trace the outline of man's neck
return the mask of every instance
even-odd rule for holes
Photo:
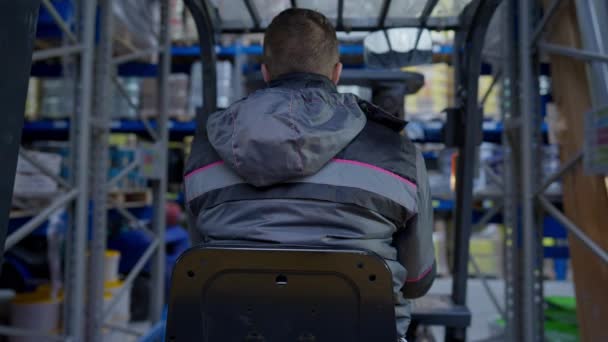
[[[268,86],[272,88],[276,87],[297,88],[321,88],[331,92],[337,92],[336,86],[328,77],[319,74],[302,72],[296,72],[281,75],[269,82]]]

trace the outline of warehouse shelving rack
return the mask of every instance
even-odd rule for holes
[[[503,140],[505,150],[504,213],[506,232],[506,314],[507,328],[505,338],[509,341],[544,341],[544,313],[542,263],[542,232],[538,228],[544,214],[552,216],[573,236],[592,251],[598,259],[608,263],[608,252],[604,250],[569,219],[551,202],[545,191],[549,186],[571,170],[583,159],[584,151],[580,151],[560,166],[556,172],[543,180],[540,174],[541,119],[539,115],[540,89],[538,78],[541,53],[567,56],[588,62],[593,108],[600,108],[608,104],[608,29],[600,24],[600,18],[608,14],[608,7],[604,1],[574,1],[584,49],[544,42],[543,35],[556,13],[568,0],[551,0],[541,13],[539,1],[527,0],[504,0],[503,41],[503,109],[505,130]]]
[[[106,321],[148,262],[151,262],[151,284],[149,296],[149,321],[153,324],[160,320],[164,305],[165,281],[165,200],[167,188],[167,151],[169,133],[168,124],[168,81],[171,65],[171,45],[169,27],[169,0],[160,0],[160,26],[157,33],[158,45],[153,48],[133,51],[125,55],[113,57],[113,35],[114,29],[112,8],[114,0],[98,0],[100,16],[100,38],[97,48],[95,115],[93,123],[92,142],[93,169],[91,175],[91,198],[93,205],[93,230],[90,251],[90,262],[88,282],[88,316],[86,334],[86,340],[94,342],[103,340],[103,329],[109,328],[137,336],[144,334],[127,326],[116,326]],[[130,272],[124,279],[121,291],[115,294],[109,304],[104,305],[104,282],[103,273],[107,234],[107,191],[118,180],[140,165],[141,160],[136,160],[127,166],[112,179],[107,180],[108,170],[107,150],[111,125],[111,86],[122,87],[116,78],[118,66],[125,63],[158,54],[158,68],[157,81],[158,89],[157,116],[154,128],[145,118],[140,122],[151,139],[155,150],[155,159],[156,171],[150,178],[153,195],[153,218],[151,224],[152,241]],[[126,210],[119,210],[129,220],[135,220]],[[121,93],[126,96],[124,88]]]
[[[56,340],[85,341],[101,341],[105,330],[109,329],[140,336],[144,332],[108,323],[107,318],[148,261],[152,262],[149,317],[151,324],[160,320],[164,304],[165,255],[164,250],[165,214],[164,206],[167,177],[165,170],[167,157],[168,126],[167,113],[167,81],[171,64],[168,16],[168,0],[160,1],[161,21],[158,36],[159,42],[156,48],[143,51],[133,51],[125,55],[113,57],[112,48],[112,0],[73,0],[74,14],[69,20],[48,0],[41,0],[42,4],[60,31],[62,46],[50,49],[35,50],[32,61],[37,62],[52,58],[61,58],[63,77],[74,77],[77,82],[74,110],[69,120],[50,120],[37,131],[48,133],[51,126],[70,141],[70,179],[61,179],[21,150],[19,155],[33,164],[42,172],[55,180],[63,190],[49,205],[8,236],[4,248],[9,250],[43,223],[58,209],[68,207],[70,212],[67,239],[65,265],[63,331],[56,335],[6,326],[0,327],[0,335],[44,337]],[[112,96],[108,96],[117,65],[159,53],[158,82],[159,86],[158,117],[154,127],[143,121],[138,122],[155,141],[157,173],[151,179],[153,194],[153,215],[151,225],[155,238],[123,283],[123,290],[116,294],[110,303],[104,303],[104,259],[108,205],[107,190],[140,165],[138,160],[129,165],[111,179],[107,179],[108,171],[107,147],[111,125],[110,114]],[[120,204],[112,204],[116,211],[130,219],[134,219]],[[30,0],[32,8],[36,8],[40,2]],[[92,234],[88,235],[90,217]],[[23,132],[27,135],[29,122]],[[12,187],[11,178],[7,184]]]
[[[34,230],[58,209],[69,206],[72,214],[71,224],[67,234],[65,277],[65,296],[64,329],[61,335],[50,336],[56,340],[81,338],[84,321],[82,310],[85,304],[85,287],[84,276],[86,268],[86,230],[88,215],[89,172],[90,122],[92,108],[95,17],[95,1],[83,1],[79,4],[73,25],[75,30],[61,17],[49,0],[42,0],[43,5],[55,21],[65,36],[61,47],[43,50],[38,50],[33,53],[33,61],[39,61],[51,58],[61,57],[64,61],[73,62],[75,56],[79,56],[76,74],[78,89],[72,120],[74,124],[70,131],[71,153],[71,179],[67,180],[60,178],[38,163],[21,150],[20,155],[34,165],[42,172],[52,177],[65,191],[59,195],[45,208],[38,214],[8,236],[4,246],[5,250],[10,249]],[[0,333],[9,335],[46,337],[47,333],[18,329],[11,327],[0,327]]]

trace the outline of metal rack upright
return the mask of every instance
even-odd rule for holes
[[[507,271],[505,298],[506,302],[507,324],[506,336],[509,341],[542,341],[544,337],[544,310],[542,261],[543,257],[542,234],[542,220],[545,213],[552,216],[565,227],[570,235],[581,242],[602,262],[608,263],[608,252],[586,234],[552,203],[546,193],[546,189],[565,174],[579,166],[585,152],[581,150],[568,156],[557,171],[542,180],[540,172],[541,148],[543,144],[541,131],[539,69],[542,54],[565,56],[588,62],[592,107],[599,108],[608,104],[608,29],[598,23],[602,13],[608,14],[608,8],[603,1],[576,1],[570,9],[576,11],[584,49],[545,42],[543,35],[556,14],[567,1],[557,0],[546,1],[542,13],[539,1],[531,0],[505,0],[505,16],[503,32],[504,73],[503,86],[503,106],[505,129],[503,142],[505,149],[505,191],[506,261]],[[562,70],[553,70],[556,74]]]
[[[152,283],[149,301],[150,305],[149,320],[154,323],[160,320],[164,302],[165,257],[164,248],[165,216],[164,206],[167,183],[166,171],[168,138],[167,111],[167,82],[171,65],[169,23],[169,0],[160,1],[161,17],[157,47],[153,49],[139,50],[117,57],[113,57],[113,27],[112,0],[73,0],[74,14],[69,20],[64,18],[50,0],[40,0],[62,34],[62,46],[33,52],[33,62],[59,57],[63,62],[63,78],[75,78],[77,92],[69,122],[70,180],[55,175],[24,151],[18,153],[59,185],[62,190],[54,200],[24,225],[7,236],[5,250],[12,248],[47,220],[57,210],[67,207],[70,211],[65,255],[63,331],[57,335],[5,326],[0,327],[0,335],[44,337],[54,340],[86,341],[101,341],[105,330],[117,330],[127,334],[140,335],[144,333],[133,329],[108,323],[107,319],[148,261],[152,260]],[[157,158],[155,164],[158,171],[152,178],[154,216],[151,223],[156,238],[124,281],[122,290],[108,303],[104,303],[104,254],[106,246],[107,218],[107,191],[141,163],[137,160],[108,180],[108,145],[112,96],[109,96],[117,65],[159,53],[160,66],[158,74],[159,94],[158,98],[159,116],[156,121],[156,130],[145,120],[144,125],[155,142]],[[132,220],[127,210],[118,205],[117,211]],[[40,2],[32,1],[28,5],[35,9]],[[92,224],[92,235],[89,236],[89,218]],[[13,185],[11,178],[7,184]],[[100,21],[96,22],[98,12]]]
[[[51,177],[60,184],[63,190],[47,207],[7,237],[4,250],[10,249],[37,228],[58,209],[69,206],[72,213],[71,225],[67,232],[67,239],[65,267],[65,294],[64,327],[61,335],[54,335],[50,337],[59,340],[65,339],[82,340],[82,329],[84,325],[82,310],[85,304],[84,288],[86,254],[89,188],[88,174],[89,170],[90,122],[90,114],[92,109],[95,20],[95,0],[79,1],[73,25],[75,32],[71,29],[69,24],[62,18],[49,0],[42,0],[42,3],[64,35],[64,41],[61,47],[34,51],[33,62],[60,57],[73,61],[72,57],[79,56],[77,63],[77,85],[78,92],[71,116],[72,127],[70,140],[71,162],[71,174],[69,180],[62,179],[50,172],[47,168],[28,156],[26,152],[21,151],[20,155],[34,165],[43,173]],[[47,336],[47,333],[23,330],[10,327],[0,327],[0,333],[7,335],[28,336]]]
[[[151,287],[149,295],[149,321],[153,324],[160,320],[164,305],[165,283],[165,200],[167,187],[168,121],[168,82],[171,66],[171,45],[169,27],[169,0],[161,0],[160,5],[160,25],[158,35],[158,47],[133,51],[125,55],[114,57],[113,48],[113,32],[114,28],[112,8],[114,0],[99,0],[100,22],[100,37],[97,49],[95,107],[94,113],[91,155],[95,158],[92,164],[91,174],[93,214],[90,264],[88,282],[88,306],[86,340],[94,342],[103,340],[103,328],[115,329],[124,333],[139,336],[144,333],[125,326],[119,326],[106,322],[122,298],[131,287],[135,279],[142,271],[147,263],[151,261]],[[156,54],[159,56],[158,81],[158,115],[155,128],[150,125],[145,118],[141,118],[154,145],[156,170],[150,181],[153,193],[153,216],[150,233],[153,234],[153,240],[124,280],[120,291],[114,295],[108,304],[104,306],[104,254],[106,249],[107,229],[107,213],[108,189],[135,168],[141,164],[142,160],[136,160],[108,181],[108,144],[111,122],[111,98],[110,93],[112,86],[121,87],[116,77],[118,65]],[[118,204],[118,212],[131,221],[137,221]],[[122,89],[123,96],[127,93]]]

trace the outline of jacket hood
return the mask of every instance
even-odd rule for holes
[[[207,131],[210,143],[225,163],[250,184],[259,187],[267,186],[297,178],[314,174],[349,144],[361,131],[366,123],[366,116],[359,106],[357,96],[350,94],[340,94],[330,80],[322,76],[307,74],[292,74],[270,83],[269,87],[254,93],[225,110],[210,115],[207,124]]]

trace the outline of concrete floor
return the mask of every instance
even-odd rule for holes
[[[468,331],[467,338],[470,342],[479,341],[492,337],[492,333],[490,329],[490,322],[495,321],[499,315],[487,294],[480,279],[469,279],[468,283],[467,300],[468,306],[472,313],[472,324]],[[544,290],[546,295],[567,296],[574,296],[574,290],[572,282],[556,281],[546,281]],[[451,279],[447,278],[442,278],[435,281],[430,291],[432,293],[446,294],[450,292],[451,288]],[[488,280],[489,286],[493,290],[501,305],[504,307],[504,280]],[[432,331],[434,336],[437,341],[443,341],[444,335],[444,328],[433,328]]]

